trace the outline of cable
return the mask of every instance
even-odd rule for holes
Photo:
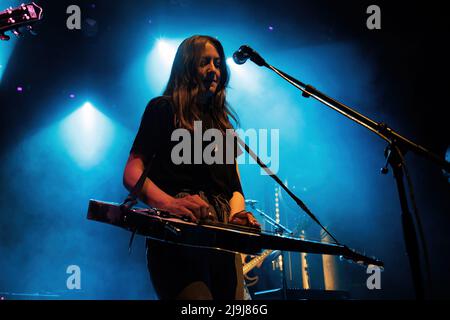
[[[276,175],[268,168],[266,164],[261,161],[260,159],[240,137],[236,133],[234,135],[237,141],[246,151],[258,164],[262,168],[267,172],[267,174],[279,184],[297,204],[302,210],[306,213],[319,225],[322,230],[328,234],[337,245],[342,245],[338,241],[321,223],[306,205],[294,194],[290,191],[280,179],[277,175]]]

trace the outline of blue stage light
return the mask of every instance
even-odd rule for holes
[[[1,82],[3,74],[5,71],[11,54],[14,48],[16,41],[15,37],[11,35],[11,40],[7,41],[1,41],[0,46],[0,82]],[[8,7],[14,7],[19,4],[20,4],[20,1],[16,0],[12,1],[8,1],[0,0],[0,12]]]
[[[3,73],[5,72],[10,56],[10,55],[13,50],[14,44],[15,43],[11,42],[15,40],[11,40],[8,42],[2,41],[0,48],[0,82],[2,79]]]
[[[182,40],[176,40],[158,39],[153,48],[148,55],[146,61],[146,75],[149,86],[153,92],[157,93],[161,93],[165,86],[170,75],[171,67],[175,57],[176,51],[178,47]]]
[[[167,63],[171,65],[175,56],[177,48],[177,44],[176,46],[173,42],[166,40],[161,39],[157,41],[156,46],[158,50],[158,52],[161,58]]]
[[[96,165],[102,160],[112,142],[114,134],[114,126],[111,120],[95,108],[90,102],[86,102],[83,106],[71,114],[60,123],[60,133],[63,144],[67,151],[78,164],[79,166],[87,169]]]

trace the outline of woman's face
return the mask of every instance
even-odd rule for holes
[[[222,63],[224,63],[220,58],[219,54],[216,49],[211,43],[207,42],[201,53],[199,66],[198,67],[198,74],[203,84],[202,93],[206,94],[206,96],[212,96],[215,94],[220,81],[221,73],[220,68]]]

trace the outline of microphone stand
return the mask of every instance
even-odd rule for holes
[[[302,92],[302,96],[306,98],[312,97],[327,106],[343,115],[376,134],[388,143],[385,151],[386,165],[381,171],[385,175],[388,171],[387,165],[391,166],[397,186],[402,213],[401,215],[404,241],[409,261],[416,298],[419,299],[424,299],[424,288],[420,263],[416,231],[411,213],[409,209],[403,177],[403,170],[406,170],[404,156],[409,150],[432,161],[446,171],[450,173],[450,163],[441,157],[437,155],[420,145],[415,143],[398,133],[383,122],[377,122],[365,116],[342,103],[326,95],[313,87],[298,80],[284,72],[269,64],[255,51],[247,46],[243,46],[245,57],[248,58],[256,64],[267,68],[273,71]],[[238,63],[242,64],[243,60]]]
[[[275,232],[280,235],[284,232],[289,233],[287,234],[292,235],[295,233],[294,232],[277,222],[272,218],[266,214],[261,210],[255,207],[254,204],[251,204],[252,209],[253,209],[259,213],[265,220],[275,228]]]

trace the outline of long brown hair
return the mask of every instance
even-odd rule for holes
[[[171,97],[175,110],[176,121],[179,127],[185,128],[189,130],[193,130],[194,121],[201,120],[201,110],[198,99],[202,82],[198,75],[197,69],[200,63],[201,53],[208,42],[216,48],[221,60],[220,67],[221,76],[215,93],[211,99],[211,105],[209,109],[214,126],[223,131],[233,128],[229,118],[230,117],[238,124],[237,116],[226,101],[226,90],[229,80],[229,72],[226,64],[226,60],[223,47],[219,41],[213,37],[201,35],[196,35],[184,40],[178,47],[172,67],[171,72],[167,86],[163,94]]]

